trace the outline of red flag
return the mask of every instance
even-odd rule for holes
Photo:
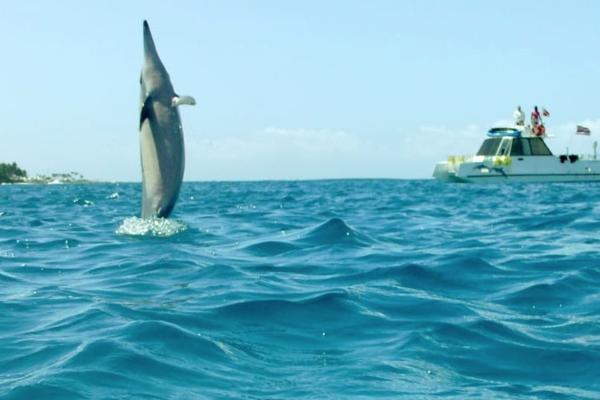
[[[583,126],[577,125],[576,134],[589,136],[591,134],[591,130],[588,128]]]

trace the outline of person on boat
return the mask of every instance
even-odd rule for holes
[[[537,135],[539,131],[540,119],[540,114],[536,105],[534,109],[531,114],[531,119],[532,131]]]
[[[516,110],[514,111],[513,116],[515,120],[515,125],[520,126],[524,126],[524,119],[525,117],[523,112],[521,108],[521,106],[518,106]]]
[[[537,106],[535,106],[534,109],[531,114],[531,121],[532,125],[536,126],[539,124],[540,120],[540,114]]]
[[[545,127],[543,123],[539,124],[536,132],[536,136],[543,137],[545,134]]]

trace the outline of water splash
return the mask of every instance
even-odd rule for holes
[[[145,219],[137,217],[131,217],[125,219],[116,231],[117,235],[140,236],[169,237],[184,231],[187,230],[187,226],[183,223],[172,219],[158,218],[149,218]]]
[[[74,205],[75,204],[78,205],[85,207],[89,207],[94,205],[94,203],[93,201],[81,198],[77,198],[72,201]]]

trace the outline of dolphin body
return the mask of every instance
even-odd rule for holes
[[[177,200],[183,177],[185,162],[183,132],[178,107],[182,104],[195,105],[195,100],[189,96],[180,96],[175,93],[168,74],[158,55],[148,24],[145,20],[143,24],[144,48],[144,62],[140,80],[141,89],[140,116],[139,120],[143,194],[141,216],[145,218],[159,217],[164,218],[168,217],[172,211]]]

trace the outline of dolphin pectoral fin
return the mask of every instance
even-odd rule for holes
[[[195,99],[191,96],[183,96],[175,95],[172,99],[172,107],[176,107],[180,105],[195,105],[196,103]]]
[[[141,108],[140,113],[140,118],[139,125],[140,129],[145,119],[149,118],[150,113],[151,101],[150,96],[147,96],[144,101]]]

